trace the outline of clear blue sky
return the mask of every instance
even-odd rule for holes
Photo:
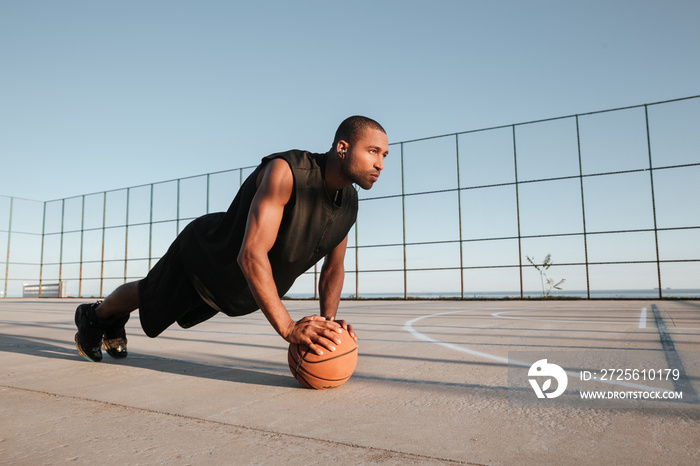
[[[350,114],[366,114],[385,125],[392,142],[478,128],[682,97],[700,93],[700,1],[685,1],[382,1],[249,1],[178,0],[118,1],[68,0],[56,1],[0,0],[0,194],[42,200],[47,200],[255,164],[266,154],[291,148],[326,151],[339,122]]]

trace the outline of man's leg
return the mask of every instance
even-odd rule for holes
[[[78,331],[75,337],[76,347],[81,356],[90,361],[97,362],[102,360],[101,347],[103,345],[109,355],[115,358],[123,358],[127,356],[125,325],[129,318],[130,313],[138,307],[138,281],[121,285],[102,302],[81,305],[76,309],[75,320]]]
[[[122,318],[127,316],[138,307],[138,287],[139,281],[123,284],[116,289],[96,308],[95,313],[98,318],[103,319],[108,319],[112,317]]]

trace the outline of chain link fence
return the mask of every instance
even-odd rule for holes
[[[372,190],[360,192],[360,210],[357,223],[349,235],[344,298],[520,298],[546,296],[590,298],[700,298],[700,95],[682,99],[483,129],[391,144],[383,175]],[[0,295],[101,297],[125,282],[142,278],[189,221],[205,213],[225,210],[254,166],[45,202],[0,196]],[[300,277],[288,295],[292,297],[316,297],[319,265]]]

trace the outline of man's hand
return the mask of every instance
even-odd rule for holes
[[[337,335],[344,331],[342,325],[332,320],[328,320],[320,316],[307,316],[296,322],[292,322],[282,337],[290,343],[302,344],[306,345],[319,356],[324,354],[324,350],[335,351],[335,345],[340,344],[340,341]],[[345,330],[348,330],[346,326]]]
[[[351,325],[349,324],[344,320],[340,320],[336,321],[334,317],[329,317],[327,320],[331,321],[336,322],[341,325],[342,328],[352,337],[355,342],[357,342],[357,338],[353,330]]]

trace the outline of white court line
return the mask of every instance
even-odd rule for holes
[[[494,313],[491,314],[492,317],[507,319],[540,322],[567,323],[582,323],[605,324],[615,324],[628,325],[631,323],[627,321],[601,321],[552,319],[540,319],[524,317],[507,316],[503,314],[534,312],[537,312],[541,310],[512,310]],[[646,329],[647,313],[647,308],[642,308],[639,323],[639,329]],[[669,327],[669,329],[676,331],[700,331],[700,327]]]
[[[408,321],[404,325],[404,329],[418,339],[437,344],[444,347],[461,352],[507,364],[525,367],[529,367],[534,363],[520,361],[474,350],[463,346],[459,346],[432,338],[414,329],[413,325],[421,320],[441,316],[459,313],[495,310],[493,309],[473,309],[471,310],[463,310],[444,312],[418,317]],[[646,391],[653,390],[670,393],[672,390],[635,384],[623,381],[605,380],[597,380],[598,382]],[[564,371],[568,376],[578,379],[581,373],[572,371]],[[514,312],[529,312],[527,311],[511,311]],[[529,319],[520,319],[524,321]],[[495,316],[495,314],[490,315]]]
[[[419,339],[433,343],[458,351],[508,364],[510,359],[486,353],[481,352],[464,347],[440,341],[427,336],[413,329],[413,324],[421,320],[428,318],[458,313],[480,311],[477,309],[473,310],[462,310],[445,312],[436,314],[423,316],[407,321],[404,325],[404,329]],[[517,365],[526,366],[528,367],[532,364],[518,361],[510,360],[510,363]]]
[[[615,321],[600,321],[578,320],[550,319],[542,319],[523,317],[516,317],[503,315],[506,314],[520,313],[533,312],[538,312],[541,310],[530,310],[525,310],[507,311],[492,313],[491,316],[498,318],[542,322],[569,323],[583,323],[606,324],[629,324],[629,322]]]

